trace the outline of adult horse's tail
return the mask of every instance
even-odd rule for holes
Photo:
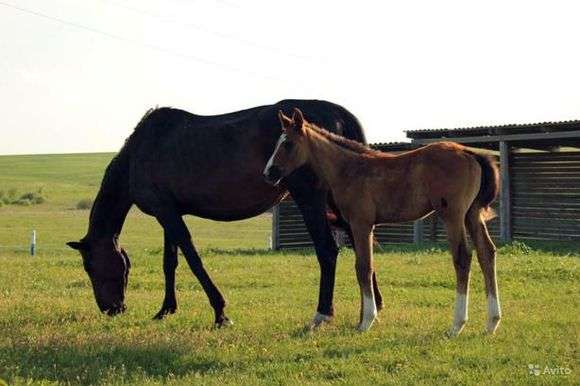
[[[481,213],[484,220],[487,221],[495,217],[496,215],[491,206],[499,194],[500,185],[498,168],[493,158],[487,155],[478,154],[473,152],[469,152],[475,157],[481,168],[481,178],[480,189],[476,198],[477,203],[479,204],[482,210]]]

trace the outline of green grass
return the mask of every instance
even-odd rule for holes
[[[224,330],[211,330],[212,314],[206,296],[182,259],[177,274],[178,313],[161,322],[151,320],[162,302],[161,230],[154,220],[134,210],[130,214],[121,240],[132,258],[133,266],[127,295],[128,313],[112,319],[99,314],[78,254],[63,245],[84,235],[89,211],[74,209],[78,200],[94,196],[104,167],[112,155],[87,155],[0,157],[0,189],[14,188],[27,192],[42,186],[48,201],[32,207],[0,207],[0,377],[11,384],[294,384],[298,383],[395,384],[576,384],[580,383],[578,357],[580,289],[577,275],[580,244],[515,244],[502,247],[498,255],[499,281],[504,317],[495,337],[484,335],[486,308],[480,271],[475,261],[471,284],[470,321],[461,336],[451,340],[444,335],[451,322],[455,279],[450,257],[440,245],[425,250],[410,246],[395,246],[376,254],[376,265],[386,307],[369,333],[356,333],[359,302],[352,251],[340,252],[335,297],[337,315],[333,323],[311,334],[302,328],[315,312],[319,272],[312,250],[274,253],[266,250],[270,228],[270,217],[266,215],[244,221],[225,224],[190,218],[188,223],[208,270],[228,299],[227,313],[236,323]],[[528,364],[570,368],[569,375],[528,375]],[[30,229],[38,230],[38,255],[33,258],[26,253]]]

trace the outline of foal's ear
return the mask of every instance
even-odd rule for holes
[[[65,243],[71,248],[77,250],[87,250],[88,248],[88,246],[86,242],[80,241],[78,242],[72,241]]]
[[[282,128],[286,129],[285,128],[290,126],[292,122],[292,120],[286,116],[284,114],[282,110],[279,110],[278,115]]]
[[[294,107],[292,121],[294,122],[294,126],[298,134],[303,134],[304,132],[303,123],[304,125],[304,118],[303,114],[300,109]]]

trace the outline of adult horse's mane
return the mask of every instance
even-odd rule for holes
[[[305,122],[308,128],[325,138],[331,142],[343,148],[351,151],[358,154],[369,155],[377,155],[381,152],[372,149],[364,144],[330,132],[323,128],[317,126],[309,122]]]

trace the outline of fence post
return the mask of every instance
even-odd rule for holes
[[[511,206],[510,162],[511,145],[506,141],[500,141],[499,145],[500,155],[500,177],[501,181],[500,198],[500,238],[502,242],[512,242],[512,229]]]
[[[280,246],[279,243],[279,220],[280,210],[279,208],[280,204],[278,204],[273,207],[272,214],[272,220],[271,243],[271,249],[274,250],[278,250]]]
[[[424,224],[423,219],[419,219],[414,222],[413,227],[413,240],[415,244],[422,244],[423,242]]]
[[[36,230],[32,230],[31,240],[30,247],[30,254],[31,256],[35,256],[36,248]]]

